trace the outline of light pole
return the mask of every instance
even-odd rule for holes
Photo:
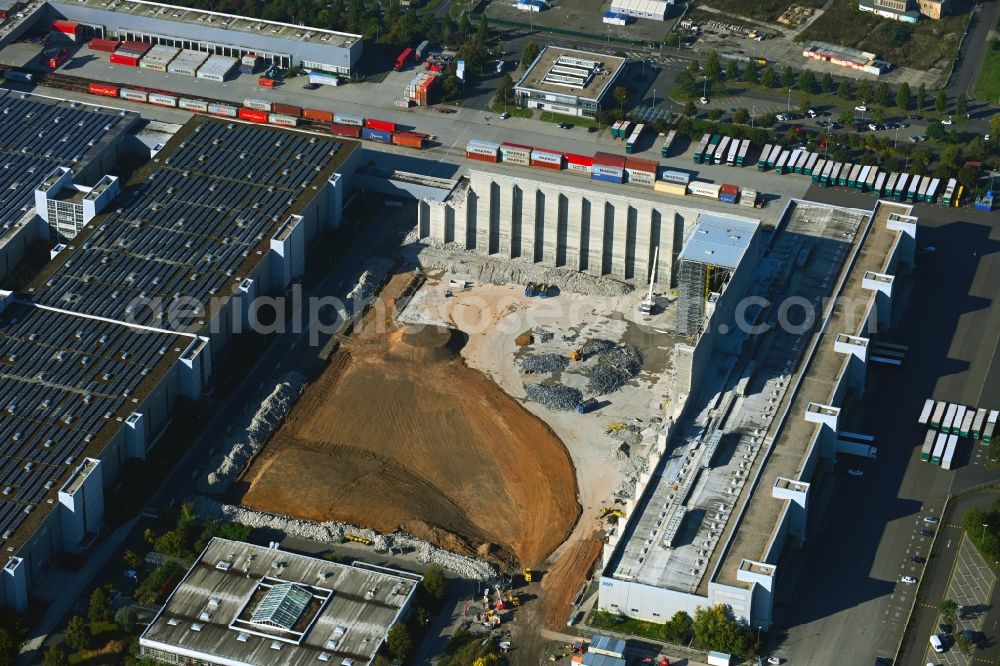
[[[987,523],[982,523],[983,529],[982,539],[984,546],[985,544],[985,532],[988,525]]]
[[[895,129],[894,143],[893,145],[894,149],[896,148],[898,140],[898,133],[899,129],[898,124]]]
[[[786,110],[787,113],[790,113],[790,100],[791,88],[788,88],[788,93],[787,97]]]
[[[755,106],[752,106],[751,115],[751,129],[755,128],[754,127],[755,111]]]

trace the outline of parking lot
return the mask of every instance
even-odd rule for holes
[[[953,629],[952,636],[956,636],[963,630],[983,631],[986,615],[985,610],[989,604],[996,578],[969,540],[963,536],[950,581],[946,598],[954,600],[959,606],[960,612]],[[940,654],[934,652],[928,644],[925,657],[928,664],[940,664],[944,666],[967,666],[974,663],[976,652],[971,656],[962,653],[952,639],[948,643],[947,651]],[[961,619],[961,609],[971,608],[980,610],[972,612],[968,619]],[[939,623],[945,622],[938,616]]]

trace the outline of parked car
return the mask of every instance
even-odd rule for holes
[[[952,119],[949,117],[950,118],[943,119],[939,122],[944,125],[952,125],[953,123]]]
[[[318,83],[313,82],[309,83],[306,83],[303,87],[304,90],[315,90],[319,88],[320,84]]]
[[[560,122],[559,124],[558,122],[558,127],[562,129],[570,129],[574,126],[573,125],[565,122]]]
[[[904,576],[901,578],[901,582],[908,584],[914,584],[918,581],[915,577],[909,576]]]
[[[910,137],[909,135],[909,141],[912,143],[916,143],[921,141],[920,136],[915,135],[911,135]]]
[[[934,532],[933,530],[929,530],[925,529],[926,530],[921,530],[921,535],[925,536],[926,537],[933,537],[935,533]]]
[[[857,105],[854,110],[857,111],[863,112],[867,112],[868,108],[864,105]]]
[[[704,97],[701,97],[700,99],[700,103],[704,105],[709,103],[709,102],[708,98]]]
[[[926,558],[916,555],[911,558],[912,563],[922,564],[926,562]]]
[[[939,523],[939,519],[935,516],[929,515],[923,518],[923,522],[930,525],[935,525]]]
[[[815,118],[818,116],[817,112],[812,109],[808,109],[807,114],[810,118]]]
[[[503,120],[505,120],[509,118],[510,117],[510,113],[508,112],[503,112],[500,114],[500,118]]]
[[[855,477],[859,477],[863,476],[863,472],[861,469],[853,468],[848,470],[848,474]]]
[[[781,658],[773,656],[769,657],[768,656],[767,662],[768,664],[773,665],[781,664],[782,663]]]

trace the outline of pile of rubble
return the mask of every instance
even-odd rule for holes
[[[647,469],[648,463],[647,459],[642,456],[634,456],[629,458],[617,483],[613,491],[613,495],[616,500],[626,501],[633,498],[638,480],[642,474]]]
[[[213,470],[197,482],[200,492],[217,493],[224,492],[243,472],[257,453],[275,431],[294,404],[303,390],[305,378],[297,372],[290,372],[282,376],[273,391],[261,402],[257,411],[237,430],[226,440],[221,443],[223,451],[210,461],[209,469]]]
[[[530,384],[525,387],[528,398],[554,411],[570,411],[576,409],[582,400],[582,393],[577,389],[560,384],[545,385],[541,384]]]
[[[590,357],[614,349],[618,343],[607,339],[593,338],[586,341],[580,349],[581,353],[586,357]]]
[[[568,367],[569,363],[569,359],[565,356],[560,354],[548,353],[528,356],[521,361],[521,369],[526,374],[535,374],[550,373],[562,370]]]
[[[463,578],[477,580],[488,580],[496,577],[498,572],[495,566],[485,561],[451,552],[405,534],[382,535],[372,530],[332,521],[316,522],[286,517],[253,510],[241,506],[225,504],[203,496],[194,497],[194,504],[199,515],[214,519],[235,522],[257,529],[271,530],[285,535],[333,545],[341,543],[346,533],[372,541],[376,550],[385,551],[393,547],[412,548],[416,551],[418,562],[433,563]]]
[[[641,351],[637,348],[628,344],[621,344],[612,349],[601,352],[598,356],[597,365],[586,370],[589,381],[588,388],[593,395],[606,395],[618,390],[628,381],[640,373],[644,360]]]
[[[359,318],[370,301],[380,290],[393,265],[391,260],[375,257],[367,260],[364,265],[364,270],[358,277],[355,286],[348,292],[347,297],[351,303],[351,318]]]

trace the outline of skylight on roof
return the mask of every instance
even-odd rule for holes
[[[292,583],[282,583],[271,588],[251,615],[250,621],[254,623],[277,627],[291,632],[312,598],[312,594],[300,586]]]

